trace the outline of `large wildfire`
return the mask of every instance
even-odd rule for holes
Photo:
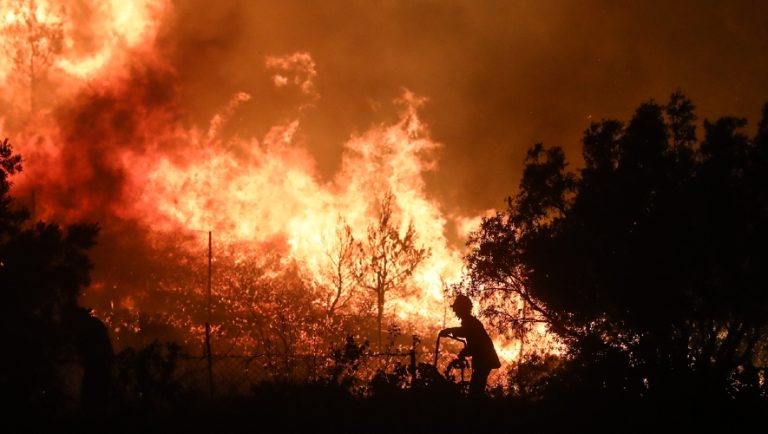
[[[382,320],[390,335],[402,334],[401,343],[410,342],[412,333],[431,343],[438,328],[457,323],[446,302],[453,297],[449,287],[462,279],[462,248],[449,241],[448,231],[455,227],[467,231],[476,227],[480,217],[447,215],[429,194],[423,174],[437,169],[437,156],[442,145],[433,141],[418,111],[428,100],[405,89],[392,101],[400,116],[348,137],[338,172],[330,179],[319,175],[302,126],[303,117],[322,96],[317,85],[318,67],[310,52],[266,54],[261,66],[271,79],[263,85],[295,96],[294,110],[260,137],[251,137],[232,126],[246,105],[271,103],[246,92],[222,91],[224,101],[207,124],[199,125],[180,102],[177,73],[157,46],[174,15],[170,2],[163,0],[81,0],[68,2],[4,0],[0,1],[0,48],[5,55],[0,70],[3,87],[0,136],[9,137],[24,160],[24,171],[14,179],[14,195],[29,208],[35,219],[63,223],[95,220],[103,229],[95,255],[94,279],[81,301],[109,324],[116,342],[128,345],[157,338],[176,339],[199,347],[205,321],[211,322],[218,351],[267,352],[268,331],[282,326],[292,330],[277,334],[282,346],[323,346],[314,336],[325,326],[375,341],[377,297],[355,278],[372,254],[366,250],[387,211],[392,214],[387,222],[402,240],[413,234],[412,249],[424,254],[410,274],[387,289]],[[521,341],[499,332],[494,339],[501,357],[509,363],[518,357]],[[529,331],[525,351],[548,346],[549,338],[543,328]],[[212,295],[208,312],[207,287],[209,230],[212,238]]]

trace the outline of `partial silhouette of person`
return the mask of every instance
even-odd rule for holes
[[[111,376],[114,354],[107,327],[101,320],[92,315],[89,309],[76,306],[69,309],[67,320],[69,328],[72,333],[75,350],[83,369],[83,374],[81,386],[81,401],[83,409],[87,411],[100,411],[105,409],[109,400],[111,392]]]
[[[477,397],[484,395],[488,377],[491,370],[499,368],[501,365],[492,341],[481,322],[472,315],[472,302],[467,296],[459,294],[451,306],[455,314],[461,321],[461,327],[447,328],[440,331],[439,336],[449,336],[466,339],[467,345],[459,354],[459,358],[471,357],[472,376],[470,382],[470,396]]]

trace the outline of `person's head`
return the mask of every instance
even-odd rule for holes
[[[456,316],[462,319],[466,318],[471,316],[472,306],[472,301],[466,296],[462,294],[459,294],[451,306]]]

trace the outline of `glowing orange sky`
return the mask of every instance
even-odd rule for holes
[[[239,130],[263,133],[292,103],[265,86],[263,56],[274,53],[310,52],[317,63],[319,99],[302,124],[322,173],[333,174],[340,164],[340,146],[352,131],[363,131],[393,115],[387,104],[406,87],[430,99],[422,114],[436,141],[446,144],[441,153],[441,170],[430,175],[429,186],[448,208],[459,207],[468,212],[503,206],[502,199],[515,190],[526,148],[536,142],[565,145],[572,159],[578,158],[578,139],[591,120],[628,117],[639,103],[651,98],[663,101],[679,86],[696,102],[700,118],[732,115],[749,117],[752,132],[761,107],[768,97],[768,2],[655,1],[633,2],[597,1],[432,1],[400,2],[388,1],[276,2],[228,1],[178,1],[173,24],[165,35],[165,44],[182,80],[183,100],[204,120],[235,91],[245,91],[255,96],[241,114]]]

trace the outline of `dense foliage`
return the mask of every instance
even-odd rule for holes
[[[725,116],[713,122],[704,120],[704,140],[697,141],[693,103],[677,91],[665,106],[652,101],[640,105],[628,123],[608,119],[590,125],[583,136],[583,168],[569,172],[562,148],[536,145],[529,150],[519,192],[508,200],[508,208],[485,220],[469,242],[472,250],[468,258],[472,290],[485,298],[518,296],[566,342],[569,352],[566,375],[561,376],[568,387],[584,387],[636,396],[711,393],[764,393],[765,344],[768,321],[768,291],[766,275],[768,235],[768,104],[753,138],[742,132],[747,120]]]
[[[6,351],[0,361],[0,388],[5,402],[31,406],[60,406],[63,400],[61,387],[69,373],[61,369],[68,364],[78,365],[84,343],[80,331],[90,326],[88,312],[76,305],[81,289],[89,284],[91,263],[86,253],[94,244],[98,229],[95,225],[84,224],[72,225],[64,230],[55,224],[31,223],[26,210],[15,207],[9,193],[11,176],[21,171],[21,158],[12,152],[10,144],[6,140],[0,144],[0,288],[2,295],[0,306],[0,338]]]

